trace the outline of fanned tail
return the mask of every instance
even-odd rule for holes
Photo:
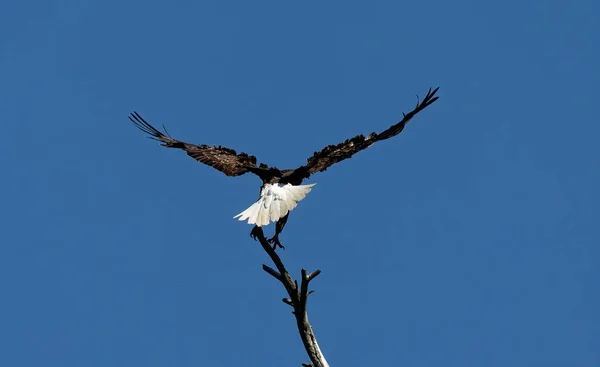
[[[262,189],[260,199],[248,208],[234,217],[241,221],[248,220],[248,224],[255,224],[260,227],[268,225],[270,221],[275,222],[286,215],[297,206],[297,202],[305,198],[315,184],[294,186],[289,183],[283,186],[267,184]]]

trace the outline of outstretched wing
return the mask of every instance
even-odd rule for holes
[[[311,174],[324,171],[331,166],[343,160],[351,157],[356,153],[367,148],[378,141],[387,139],[400,133],[408,122],[418,113],[433,103],[439,98],[435,95],[439,87],[433,90],[429,89],[428,93],[422,101],[418,101],[414,110],[404,115],[401,121],[380,133],[372,133],[366,137],[361,134],[336,145],[329,145],[319,152],[315,152],[314,155],[307,160],[307,164],[295,170],[290,174],[290,178],[295,176],[297,177],[308,178]]]
[[[165,135],[145,121],[137,112],[134,112],[128,117],[139,129],[150,135],[151,139],[159,141],[165,147],[182,149],[190,156],[196,160],[212,167],[222,172],[228,176],[238,176],[247,172],[256,167],[256,157],[247,154],[242,152],[238,154],[235,150],[219,146],[197,145],[184,142],[171,138],[163,125]]]

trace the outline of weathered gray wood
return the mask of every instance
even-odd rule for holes
[[[309,283],[322,272],[319,269],[308,275],[306,269],[301,269],[301,280],[300,287],[291,277],[280,258],[264,236],[262,229],[258,226],[255,232],[257,238],[277,268],[277,271],[266,265],[262,265],[264,270],[284,285],[289,297],[282,300],[283,302],[293,307],[293,313],[296,319],[297,327],[306,351],[311,361],[310,364],[302,364],[303,366],[318,367],[330,367],[318,345],[318,344],[312,328],[309,322],[306,307],[308,295],[313,292],[308,290]]]

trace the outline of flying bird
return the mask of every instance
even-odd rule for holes
[[[380,133],[372,133],[367,136],[358,135],[337,145],[330,145],[308,158],[306,164],[294,169],[285,169],[281,170],[275,167],[270,167],[263,163],[257,164],[256,157],[242,152],[238,153],[232,149],[220,146],[196,145],[171,138],[163,124],[164,134],[143,119],[136,111],[128,117],[139,129],[148,134],[150,138],[161,142],[164,147],[182,149],[191,157],[222,172],[228,176],[239,176],[249,172],[258,176],[262,181],[259,198],[254,204],[234,217],[255,225],[249,234],[256,240],[260,227],[265,226],[272,222],[276,222],[275,235],[267,241],[273,245],[273,250],[277,247],[284,248],[279,239],[279,235],[282,231],[289,217],[289,212],[295,208],[298,202],[304,198],[315,184],[301,185],[303,181],[315,173],[324,171],[334,164],[351,157],[356,153],[367,148],[376,142],[390,138],[400,133],[408,122],[418,113],[433,103],[439,98],[435,95],[439,88],[429,91],[422,101],[417,100],[417,105],[411,112],[404,114],[402,120]]]

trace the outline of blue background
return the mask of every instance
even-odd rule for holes
[[[0,366],[297,366],[307,361],[282,286],[260,269],[268,257],[248,236],[251,226],[231,219],[256,199],[261,181],[250,175],[233,179],[147,139],[126,118],[135,109],[157,127],[164,123],[174,137],[198,144],[221,144],[256,155],[260,161],[283,168],[299,167],[314,151],[360,133],[380,131],[399,120],[430,87],[440,86],[440,100],[419,114],[398,137],[378,144],[310,180],[319,183],[292,214],[281,240],[287,247],[281,257],[295,277],[301,268],[322,269],[309,302],[309,317],[331,366],[600,366],[599,224],[600,182],[597,108],[600,58],[600,3],[596,1],[439,1],[301,2],[279,1],[64,1],[10,1],[0,4],[0,121],[1,127]]]

